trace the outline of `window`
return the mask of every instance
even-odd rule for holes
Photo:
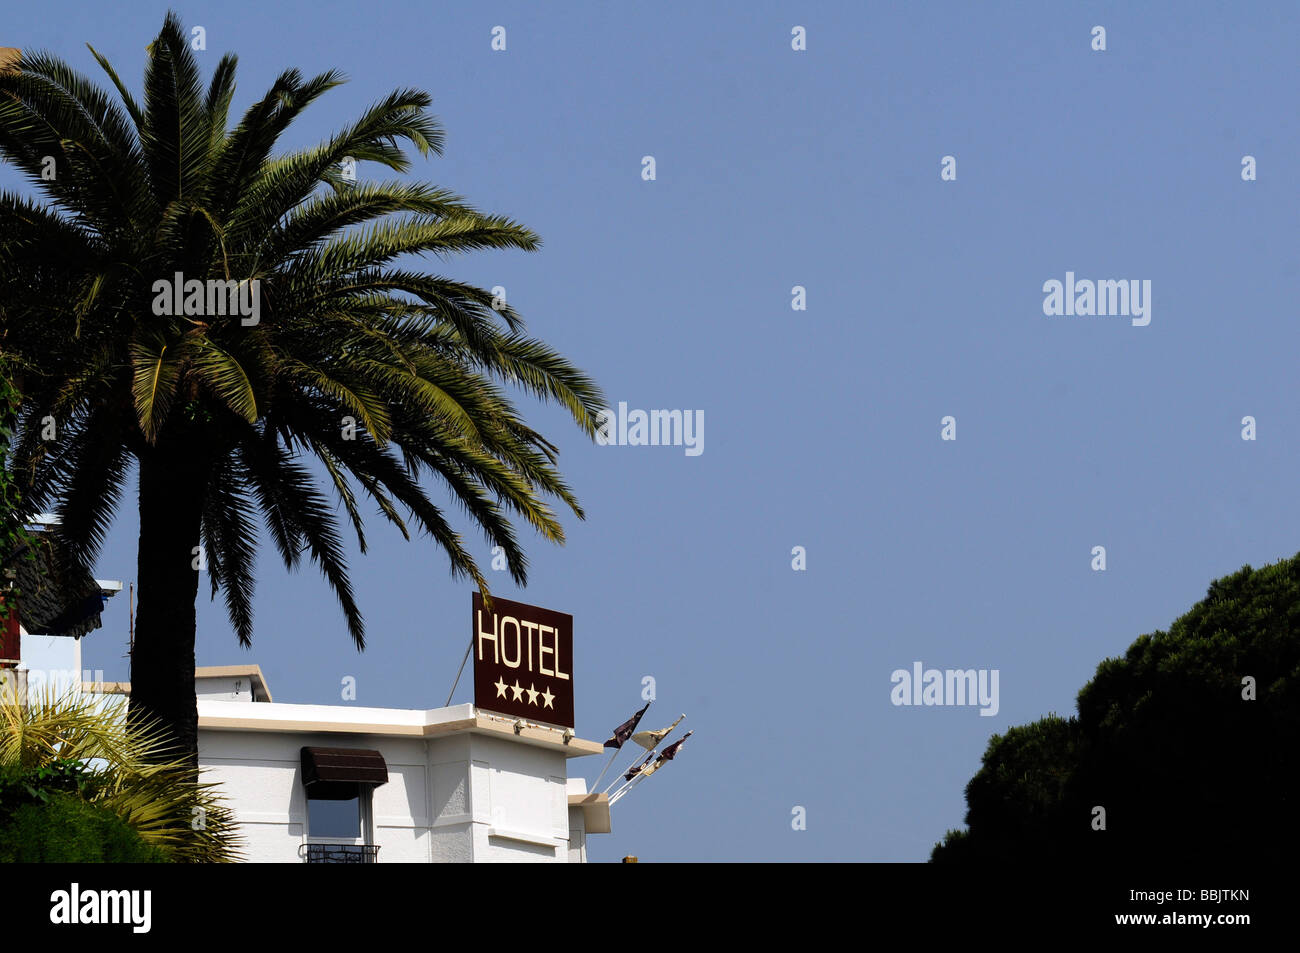
[[[358,784],[354,796],[344,799],[314,797],[312,791],[308,789],[308,836],[343,841],[357,841],[363,839],[362,808],[362,793]]]
[[[329,798],[314,796],[312,790],[313,785],[308,788],[308,819],[306,857],[307,863],[375,863],[379,848],[373,844],[373,830],[371,818],[372,785],[354,784],[352,797],[342,797],[341,787],[334,787]]]
[[[307,845],[306,858],[308,862],[374,862],[378,848],[373,844],[372,796],[374,787],[387,782],[387,767],[382,755],[376,751],[360,749],[303,747],[301,751],[303,780],[307,807]]]

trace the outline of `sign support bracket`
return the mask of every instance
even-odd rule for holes
[[[466,663],[473,648],[474,642],[474,638],[472,637],[463,657],[456,677],[444,707],[450,706],[451,701]]]

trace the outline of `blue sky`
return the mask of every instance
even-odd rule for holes
[[[437,269],[486,287],[501,284],[532,330],[596,376],[612,404],[704,411],[704,449],[591,445],[551,407],[532,410],[589,513],[561,549],[532,537],[530,585],[522,592],[497,573],[497,593],[574,615],[578,734],[599,741],[641,704],[642,676],[655,677],[658,697],[642,727],[667,725],[681,711],[696,732],[678,759],[614,808],[614,834],[593,840],[592,860],[919,860],[964,814],[963,790],[993,733],[1073,706],[1099,661],[1183,613],[1217,576],[1296,553],[1295,303],[1298,299],[1295,48],[1300,11],[1294,4],[936,4],[254,3],[178,3],[185,24],[207,30],[206,70],[228,49],[240,55],[236,108],[246,106],[286,67],[343,69],[352,81],[312,107],[284,145],[315,143],[397,86],[426,88],[447,131],[446,153],[411,172],[534,228],[545,242],[540,252],[474,254]],[[470,587],[450,580],[445,559],[427,542],[408,543],[372,521],[370,555],[351,561],[370,644],[358,655],[327,585],[311,567],[291,576],[264,550],[253,650],[239,649],[220,604],[200,597],[199,664],[260,663],[279,702],[340,703],[341,678],[356,676],[357,704],[425,708],[443,704],[469,635]],[[167,4],[48,3],[7,8],[0,45],[51,49],[94,76],[91,41],[135,89]],[[990,718],[969,707],[894,707],[890,675],[915,663],[1000,671],[1000,711]],[[1044,281],[1077,278],[1151,280],[1151,321],[1043,315]],[[86,665],[126,679],[127,601],[117,599],[85,646]],[[99,566],[101,577],[134,578],[136,523],[129,494]],[[942,156],[956,157],[957,180],[940,181]],[[807,311],[791,310],[792,286],[807,288]],[[1244,155],[1256,157],[1258,181],[1241,180]],[[940,440],[943,416],[956,417],[957,440]],[[1243,416],[1256,417],[1258,440],[1241,440]],[[1093,25],[1106,27],[1106,51],[1090,49]],[[495,25],[506,27],[507,51],[489,48]],[[807,28],[807,50],[791,50],[793,26]],[[806,547],[807,570],[792,570],[792,547]],[[1107,570],[1090,568],[1095,545],[1106,546]],[[644,155],[656,157],[656,180],[641,179]],[[793,807],[806,808],[807,830],[792,830]],[[594,775],[603,758],[570,763]]]

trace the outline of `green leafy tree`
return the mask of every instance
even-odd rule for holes
[[[21,805],[0,828],[0,863],[157,863],[170,861],[165,852],[151,845],[110,810],[68,794],[57,792],[42,800]]]
[[[1078,697],[1078,717],[1049,717],[994,737],[966,790],[968,830],[950,832],[932,853],[932,861],[950,863],[1081,863],[1123,865],[1152,860],[1194,862],[1284,861],[1296,850],[1296,761],[1300,746],[1300,560],[1299,556],[1254,571],[1250,566],[1212,583],[1205,598],[1165,630],[1139,637],[1122,657],[1104,660]]]
[[[139,474],[138,614],[131,667],[132,713],[160,716],[192,759],[197,749],[197,710],[193,685],[195,614],[200,546],[214,597],[221,590],[240,643],[251,640],[258,511],[275,548],[290,569],[308,554],[334,589],[356,647],[364,648],[364,624],[348,577],[338,520],[309,463],[340,502],[364,552],[362,495],[404,534],[427,533],[448,557],[452,573],[488,588],[475,559],[427,486],[437,482],[504,556],[514,580],[525,583],[527,563],[511,520],[522,520],[549,541],[563,542],[563,528],[547,500],[559,500],[581,519],[583,511],[556,468],[557,448],[525,423],[510,396],[515,391],[561,405],[590,438],[603,402],[595,384],[561,355],[525,333],[519,315],[484,290],[409,265],[421,255],[539,246],[535,234],[507,218],[480,213],[446,190],[404,180],[349,180],[352,163],[402,174],[411,166],[405,147],[440,154],[444,136],[421,90],[394,91],[317,147],[276,155],[276,143],[302,112],[343,80],[333,70],[311,78],[289,69],[230,126],[236,59],[220,59],[205,88],[181,23],[170,13],[148,56],[142,98],[136,99],[104,58],[94,53],[117,93],[116,100],[52,55],[26,54],[0,77],[0,152],[41,194],[41,202],[0,192],[0,346],[15,361],[23,396],[12,466],[29,511],[56,509],[60,541],[73,560],[90,567],[113,519],[129,471]],[[189,280],[230,282],[245,310],[225,315],[201,295],[180,314],[164,313],[177,274]],[[58,438],[42,438],[51,419]]]

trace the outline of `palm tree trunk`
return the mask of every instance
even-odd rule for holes
[[[197,768],[198,719],[194,680],[197,588],[200,574],[196,567],[206,474],[200,449],[179,440],[166,447],[160,444],[141,454],[139,461],[139,530],[138,567],[139,604],[130,663],[131,689],[129,719],[137,722],[149,716],[160,720],[175,744],[169,756],[183,755]]]

